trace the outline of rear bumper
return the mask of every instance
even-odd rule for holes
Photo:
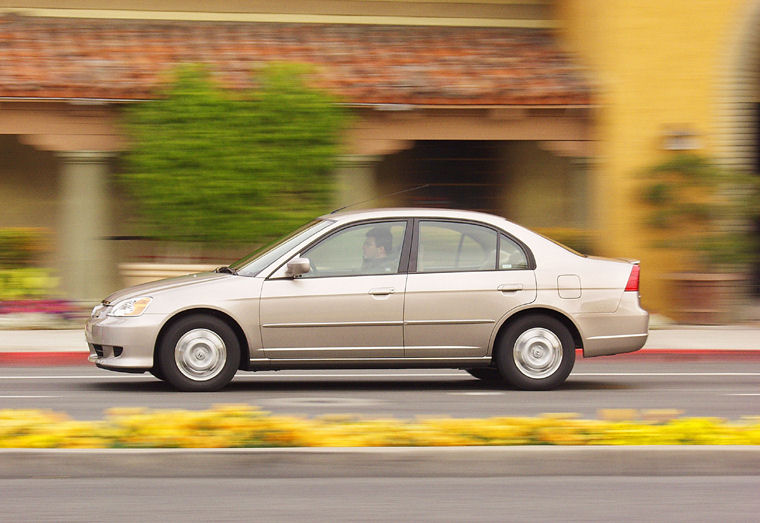
[[[583,353],[584,357],[591,357],[631,352],[641,349],[647,341],[648,335],[649,313],[640,307],[638,295],[633,292],[625,292],[616,312],[612,313],[581,315],[577,318],[584,338]]]
[[[584,345],[583,353],[584,357],[589,357],[618,354],[636,351],[643,347],[648,337],[648,333],[612,336],[601,336],[587,339]]]

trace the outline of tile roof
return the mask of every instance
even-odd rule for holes
[[[178,63],[207,63],[224,84],[235,89],[251,86],[251,70],[265,61],[299,61],[318,65],[320,84],[340,94],[347,102],[446,105],[589,105],[590,89],[578,67],[560,50],[551,31],[539,29],[302,24],[66,19],[8,16],[0,17],[0,97],[130,99],[153,98],[166,70]]]

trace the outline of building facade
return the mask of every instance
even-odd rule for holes
[[[667,313],[674,304],[673,290],[665,276],[681,269],[686,261],[670,251],[654,248],[646,223],[646,214],[639,197],[643,170],[680,152],[692,152],[716,158],[723,167],[746,172],[759,172],[760,43],[757,27],[760,23],[760,2],[753,0],[713,0],[657,2],[571,0],[556,3],[563,41],[576,53],[576,58],[593,72],[595,98],[600,103],[593,119],[595,151],[592,171],[595,221],[602,254],[616,256],[631,252],[642,258],[642,296],[652,310]]]
[[[118,224],[128,209],[110,175],[129,142],[118,125],[124,105],[151,97],[170,65],[187,61],[209,63],[230,88],[245,87],[256,64],[270,59],[312,62],[324,71],[321,84],[341,95],[357,117],[346,136],[335,206],[371,199],[367,205],[431,205],[477,209],[498,213],[529,227],[589,247],[595,254],[642,258],[642,296],[646,307],[667,314],[671,302],[664,274],[678,270],[683,260],[651,246],[639,195],[642,170],[683,148],[716,157],[728,167],[757,172],[760,43],[754,29],[760,21],[760,0],[642,1],[547,0],[439,1],[283,1],[274,10],[269,2],[218,2],[211,13],[205,2],[164,0],[151,8],[133,0],[102,2],[63,0],[50,9],[44,1],[0,1],[0,182],[0,226],[43,226],[57,232],[55,262],[60,269],[65,293],[74,299],[95,300],[121,284],[113,239],[127,234]],[[399,192],[420,185],[429,185],[423,191]]]

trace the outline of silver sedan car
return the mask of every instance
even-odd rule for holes
[[[115,292],[94,309],[85,329],[92,362],[104,369],[129,372],[148,372],[184,391],[214,391],[226,386],[238,370],[357,368],[458,368],[484,380],[501,380],[519,389],[548,390],[563,384],[573,367],[577,349],[582,349],[585,358],[639,350],[648,336],[648,313],[640,307],[638,261],[584,256],[499,216],[466,211],[430,209],[380,209],[326,215],[310,223],[275,244],[217,271],[147,283]]]

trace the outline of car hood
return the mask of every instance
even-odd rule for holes
[[[189,275],[154,281],[126,288],[118,291],[108,296],[102,303],[112,304],[118,301],[144,295],[152,295],[172,289],[202,284],[225,279],[236,276],[226,273],[198,273]]]

